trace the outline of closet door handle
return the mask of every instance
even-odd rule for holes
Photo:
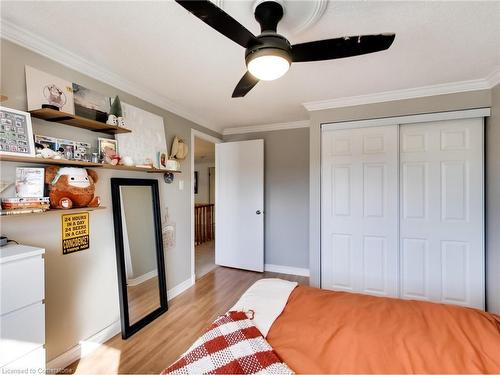
[[[257,210],[256,213],[258,215],[262,214],[261,213],[261,210]]]

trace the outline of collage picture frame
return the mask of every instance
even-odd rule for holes
[[[35,157],[35,149],[31,117],[30,113],[0,106],[0,155],[21,156]]]

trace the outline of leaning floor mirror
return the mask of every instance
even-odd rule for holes
[[[162,240],[160,206],[158,188],[158,181],[153,179],[135,179],[111,178],[111,184],[116,251],[119,288],[122,335],[124,340],[152,321],[168,309],[167,299],[165,269]]]

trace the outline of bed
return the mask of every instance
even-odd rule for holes
[[[278,279],[265,279],[257,282],[245,293],[231,311],[252,311],[252,320],[280,359],[296,373],[500,373],[500,316],[469,308],[421,301],[411,301],[343,292],[328,291],[304,286]]]

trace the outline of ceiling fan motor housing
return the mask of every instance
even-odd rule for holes
[[[261,27],[261,34],[256,38],[262,43],[250,46],[246,49],[245,58],[247,64],[255,58],[264,55],[273,55],[283,57],[291,63],[292,62],[291,53],[291,45],[285,37],[277,33],[277,26],[283,15],[283,6],[278,2],[269,0],[261,2],[256,6],[254,14]]]
[[[263,33],[256,38],[263,43],[258,45],[252,46],[246,49],[245,56],[245,60],[248,66],[248,62],[259,56],[266,55],[270,55],[270,54],[282,57],[289,61],[290,63],[292,62],[291,55],[291,46],[288,40],[284,37],[280,35],[275,33],[271,33],[267,35]]]

